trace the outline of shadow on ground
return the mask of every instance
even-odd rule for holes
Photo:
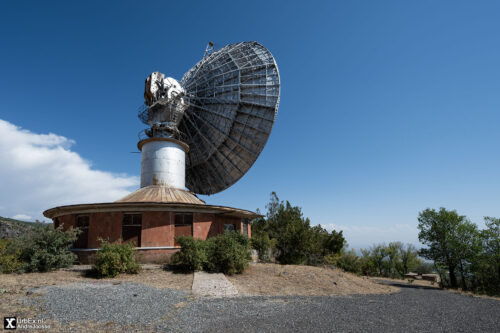
[[[400,282],[388,280],[378,279],[373,279],[378,283],[379,283],[393,286],[401,288],[425,289],[428,290],[442,290],[444,289],[438,287],[428,286],[416,285],[403,282]]]

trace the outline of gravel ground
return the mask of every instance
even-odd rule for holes
[[[158,320],[167,319],[168,313],[183,303],[191,299],[190,294],[186,292],[172,289],[157,289],[151,286],[130,282],[117,283],[107,282],[81,282],[58,286],[52,286],[37,288],[31,291],[30,295],[41,296],[24,299],[30,305],[39,305],[45,310],[38,318],[55,319],[64,324],[76,321],[92,321],[113,322],[123,324],[148,324]]]
[[[500,325],[500,300],[470,297],[437,289],[396,283],[402,291],[392,294],[325,297],[321,296],[308,296],[264,297],[196,298],[183,291],[156,288],[135,283],[127,282],[116,285],[111,282],[99,283],[78,283],[65,286],[51,286],[35,290],[36,297],[26,298],[25,302],[42,308],[39,318],[56,319],[64,323],[76,321],[87,321],[107,323],[111,321],[125,325],[132,324],[145,331],[188,332],[288,332],[292,331],[339,332],[399,332],[404,331],[417,332],[497,332]]]

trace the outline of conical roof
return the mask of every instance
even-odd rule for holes
[[[179,203],[192,204],[205,205],[205,202],[197,197],[194,193],[181,189],[157,185],[150,185],[152,186],[143,187],[120,199],[114,202],[121,203],[144,202],[167,203]]]

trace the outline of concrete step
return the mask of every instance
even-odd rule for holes
[[[221,273],[195,272],[192,287],[192,293],[197,296],[218,297],[223,297],[234,296],[238,295],[238,291],[230,281]]]

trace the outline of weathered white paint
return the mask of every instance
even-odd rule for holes
[[[142,146],[141,171],[141,188],[152,185],[162,185],[181,189],[185,189],[185,148],[174,140],[170,141],[163,140],[153,140],[155,138],[147,140]]]

